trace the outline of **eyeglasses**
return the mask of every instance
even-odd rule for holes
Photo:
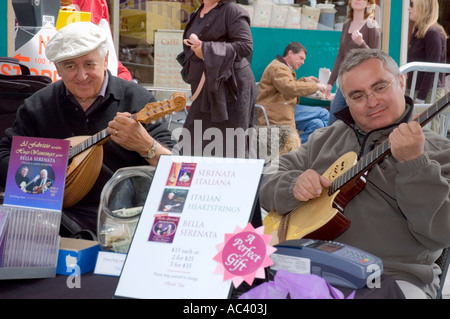
[[[371,94],[373,94],[375,98],[376,97],[380,97],[382,95],[387,92],[387,90],[391,87],[395,77],[388,83],[386,82],[379,83],[374,86],[369,94],[364,93],[366,92],[359,91],[352,94],[348,97],[348,103],[357,106],[361,106],[366,105],[368,99]]]

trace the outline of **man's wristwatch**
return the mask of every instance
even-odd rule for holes
[[[145,157],[143,158],[151,159],[156,155],[157,143],[157,142],[154,138],[153,140],[153,144],[151,148],[147,151],[147,155],[142,157]]]

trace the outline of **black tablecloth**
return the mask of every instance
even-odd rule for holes
[[[114,298],[114,294],[119,278],[111,276],[96,275],[91,272],[81,275],[78,282],[75,281],[74,277],[59,275],[53,278],[37,279],[5,280],[0,280],[0,299],[110,299]],[[400,289],[393,278],[389,276],[383,275],[381,281],[380,288],[365,288],[356,291],[355,299],[399,299],[404,297]],[[239,288],[232,293],[232,298],[237,298],[244,292],[251,288],[244,282]],[[351,289],[336,287],[347,296],[354,290]],[[79,283],[80,288],[72,287]],[[261,283],[255,281],[255,285]]]
[[[0,280],[0,299],[109,299],[113,298],[114,294],[119,278],[111,276],[94,275],[91,271],[79,277],[80,288],[76,288],[76,282],[74,277],[59,275],[53,278],[35,279],[5,280]]]

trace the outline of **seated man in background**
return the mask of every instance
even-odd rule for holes
[[[308,137],[314,130],[327,126],[329,116],[329,112],[325,109],[321,107],[314,107],[297,104],[299,97],[314,94],[319,90],[323,92],[326,88],[326,84],[319,83],[318,79],[312,76],[308,77],[303,77],[297,80],[295,70],[304,64],[307,52],[304,46],[297,42],[291,42],[285,49],[283,57],[278,55],[266,68],[259,82],[258,87],[257,103],[265,107],[270,124],[290,125],[303,133],[300,134],[302,143],[306,143]],[[266,125],[262,112],[258,109],[258,126]]]
[[[404,95],[405,81],[394,60],[381,50],[362,49],[351,51],[341,65],[338,80],[348,107],[335,114],[342,121],[337,121],[331,126],[317,131],[310,136],[310,142],[304,145],[297,151],[281,156],[277,173],[264,176],[260,192],[261,204],[264,209],[284,215],[307,202],[316,199],[331,186],[331,181],[321,175],[343,154],[352,151],[361,157],[389,138],[391,153],[375,163],[368,171],[363,189],[345,205],[343,213],[352,224],[334,240],[362,249],[380,257],[383,262],[384,272],[394,278],[407,298],[434,298],[437,292],[441,270],[435,262],[444,248],[450,246],[450,141],[430,130],[421,128],[419,122],[411,121],[413,114],[413,101]]]
[[[70,24],[62,29],[47,43],[46,52],[48,59],[55,63],[58,72],[62,80],[51,84],[28,98],[18,110],[16,120],[12,128],[7,129],[0,143],[0,185],[5,185],[13,135],[62,139],[79,136],[91,136],[105,129],[110,135],[110,140],[103,144],[103,162],[100,174],[92,188],[83,199],[73,206],[63,209],[62,223],[71,233],[76,232],[78,224],[84,225],[86,229],[96,233],[98,208],[103,187],[112,176],[116,170],[123,167],[143,165],[156,165],[161,154],[171,154],[171,148],[175,144],[169,131],[158,122],[150,125],[143,125],[130,117],[130,115],[141,111],[145,105],[155,101],[153,95],[136,83],[115,77],[107,70],[108,64],[107,40],[103,30],[91,22],[80,22]],[[83,176],[85,180],[93,176]]]

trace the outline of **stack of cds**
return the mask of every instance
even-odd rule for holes
[[[4,247],[4,238],[6,233],[8,216],[8,212],[0,210],[0,268],[2,264],[2,261]]]
[[[28,268],[32,267],[47,268],[55,268],[59,250],[59,232],[61,216],[61,212],[57,211],[34,209],[18,207],[0,206],[0,241],[2,236],[1,221],[2,215],[7,216],[6,225],[3,231],[3,241],[0,242],[0,249],[1,259],[0,270],[3,268]]]

